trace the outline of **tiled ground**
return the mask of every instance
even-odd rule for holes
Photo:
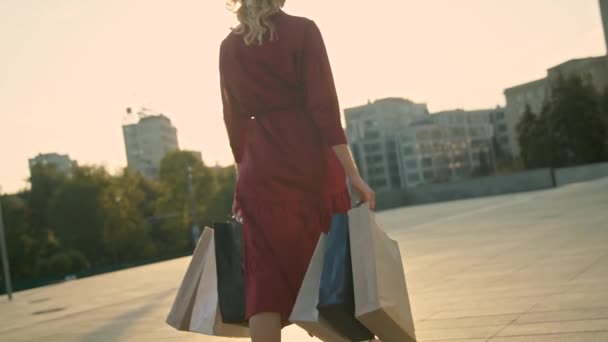
[[[389,211],[381,214],[379,219],[389,234],[398,240],[402,248],[419,341],[484,342],[551,342],[608,341],[608,179],[578,184],[554,190],[448,203]],[[186,258],[18,293],[10,304],[5,297],[0,299],[0,341],[227,341],[199,335],[180,333],[165,325],[164,321],[188,262]],[[313,341],[295,326],[285,330],[285,341]]]

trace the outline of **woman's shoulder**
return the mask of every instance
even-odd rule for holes
[[[297,16],[285,13],[286,12],[281,12],[280,17],[285,22],[292,26],[296,27],[300,29],[307,29],[316,24],[314,22],[312,19],[305,17],[301,16]]]

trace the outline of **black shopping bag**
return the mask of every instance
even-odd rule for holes
[[[348,227],[348,216],[345,212],[333,216],[330,230],[327,238],[326,249],[320,287],[318,308],[320,316],[328,321],[334,329],[353,341],[367,341],[374,338],[374,334],[355,318],[355,309],[353,279]]]
[[[223,323],[247,325],[245,314],[245,284],[243,268],[243,238],[242,225],[234,220],[227,222],[215,223],[214,228],[215,246],[218,288],[219,307]]]

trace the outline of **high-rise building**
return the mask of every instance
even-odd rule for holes
[[[34,167],[38,165],[49,165],[54,167],[58,171],[62,173],[67,174],[71,172],[73,167],[76,165],[76,162],[71,160],[69,156],[56,153],[47,153],[45,154],[38,154],[36,157],[29,159],[29,163],[30,173],[31,174]]]
[[[157,177],[161,161],[167,153],[179,149],[177,138],[177,130],[171,123],[170,119],[162,114],[152,114],[143,110],[138,113],[139,119],[136,123],[128,124],[123,125],[123,131],[128,164],[128,168],[133,171],[142,173],[146,177],[153,178]],[[126,113],[131,113],[129,108]]]
[[[600,8],[601,14],[604,30],[605,44],[606,44],[607,54],[608,56],[608,0],[599,0],[600,4]]]

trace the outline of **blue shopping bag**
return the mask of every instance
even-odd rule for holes
[[[353,341],[367,341],[374,338],[374,334],[355,318],[355,308],[352,267],[349,238],[348,217],[347,213],[340,213],[333,216],[330,230],[328,234],[320,287],[318,309],[320,316],[327,320],[334,329]]]

